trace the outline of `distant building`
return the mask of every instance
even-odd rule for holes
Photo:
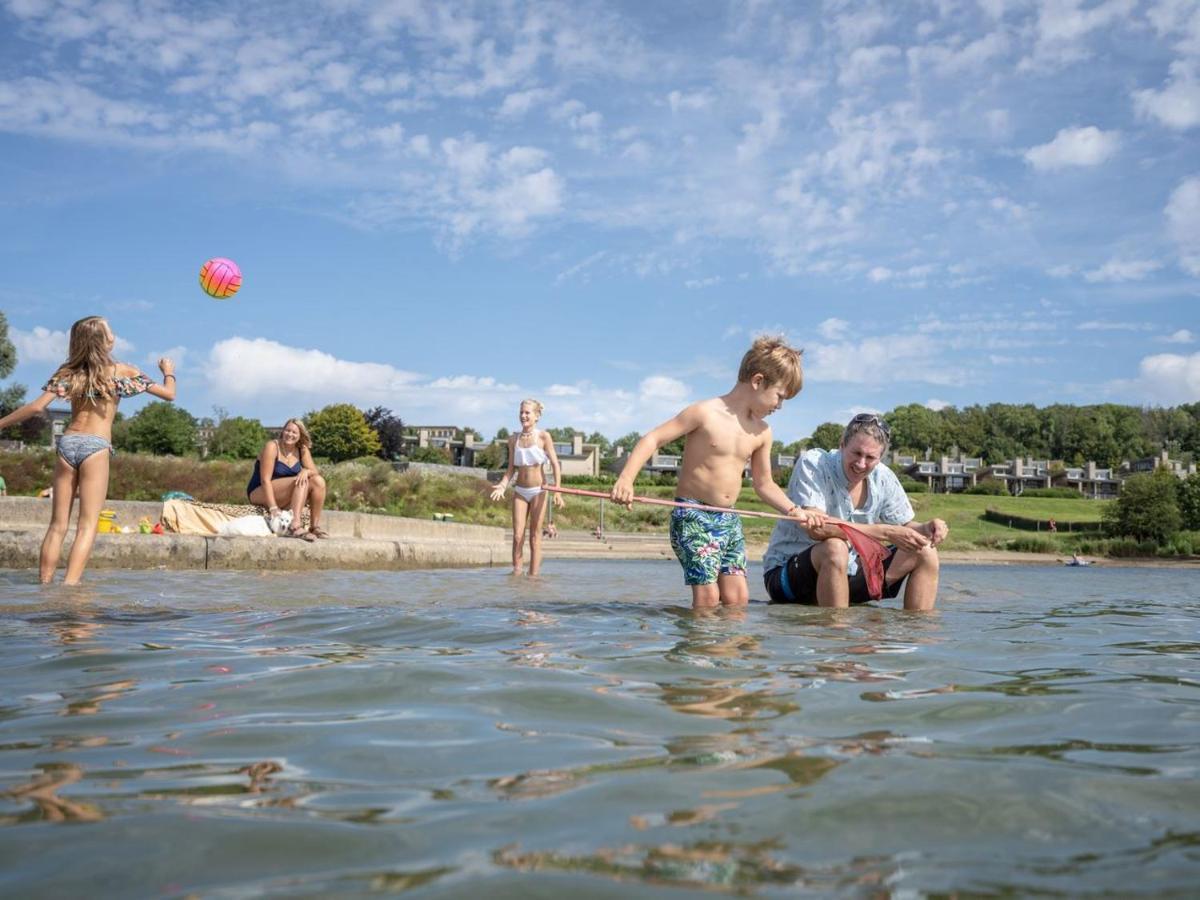
[[[988,477],[1003,481],[1009,493],[1017,497],[1026,490],[1047,488],[1051,487],[1050,463],[1046,460],[1035,460],[1018,457],[1013,460],[987,466],[980,471],[979,477]]]
[[[1054,486],[1074,488],[1087,497],[1093,499],[1113,499],[1119,496],[1121,483],[1112,468],[1100,468],[1092,460],[1079,467],[1066,467],[1064,471],[1052,478]]]
[[[418,447],[434,447],[447,450],[454,466],[478,467],[477,457],[490,447],[500,446],[503,465],[507,467],[507,440],[480,441],[473,432],[465,431],[454,426],[414,426],[403,435],[405,455]],[[558,456],[563,475],[584,475],[594,477],[600,472],[600,448],[598,444],[586,443],[581,435],[574,435],[570,442],[555,442],[555,451]],[[455,437],[461,433],[463,438]]]
[[[1164,449],[1157,455],[1124,462],[1121,467],[1120,473],[1124,478],[1136,474],[1148,474],[1160,469],[1165,469],[1180,478],[1185,478],[1197,472],[1197,467],[1194,461],[1188,464],[1169,458],[1168,451]]]
[[[916,460],[907,456],[908,463],[902,466],[901,471],[909,477],[926,485],[930,493],[958,493],[977,484],[978,476],[984,466],[981,458],[964,457],[960,453],[955,459],[942,454],[939,459]]]

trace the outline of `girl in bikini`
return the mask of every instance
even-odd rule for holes
[[[266,442],[256,462],[246,491],[250,503],[268,508],[271,517],[278,515],[282,506],[290,507],[292,520],[287,536],[310,541],[331,536],[320,525],[326,493],[326,484],[311,456],[311,439],[304,423],[297,419],[291,419],[286,422],[277,439]],[[302,525],[301,514],[305,503],[310,507],[310,527],[306,532]]]
[[[522,574],[522,556],[525,532],[528,524],[530,552],[529,576],[538,576],[541,562],[542,519],[546,508],[546,492],[542,491],[545,483],[543,468],[545,463],[550,462],[555,485],[561,484],[561,469],[550,433],[535,429],[544,406],[536,400],[526,399],[521,402],[519,409],[521,431],[508,438],[508,467],[505,475],[491,494],[491,500],[501,500],[516,470],[512,507],[513,541],[512,548],[513,576]],[[562,494],[554,493],[554,505],[561,508],[565,505]]]
[[[79,509],[75,538],[69,554],[64,584],[77,585],[87,564],[97,530],[99,514],[106,499],[112,449],[111,434],[119,400],[145,392],[169,402],[176,398],[176,381],[173,362],[166,358],[158,360],[164,384],[156,384],[135,367],[115,361],[110,354],[116,340],[105,318],[94,316],[79,320],[71,327],[68,359],[47,382],[40,397],[0,420],[0,429],[42,412],[55,399],[69,400],[73,417],[58,442],[52,499],[52,517],[40,551],[40,582],[50,584],[57,568],[71,515],[74,498],[78,491]]]

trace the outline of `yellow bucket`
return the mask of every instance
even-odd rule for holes
[[[99,512],[97,531],[101,533],[119,532],[119,527],[115,521],[115,510],[107,509]]]

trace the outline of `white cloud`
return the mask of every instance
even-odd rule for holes
[[[344,361],[320,350],[291,347],[269,339],[235,337],[220,341],[212,347],[206,369],[207,378],[217,393],[249,398],[258,394],[301,397],[334,396],[353,402],[358,397],[374,397],[405,389],[421,381],[421,376],[383,364]]]
[[[682,408],[690,394],[690,390],[687,385],[677,379],[668,376],[654,375],[643,379],[639,386],[638,393],[641,401],[650,405],[671,404],[677,404]]]
[[[962,384],[966,377],[962,371],[939,361],[938,346],[925,334],[899,335],[814,346],[806,351],[806,373],[814,382],[827,381],[857,384],[875,384],[882,378],[902,378],[907,381],[931,384],[952,385]]]
[[[26,331],[13,327],[9,328],[9,337],[17,351],[18,362],[23,363],[31,362],[46,363],[58,366],[67,360],[69,349],[69,332],[49,329],[43,326],[34,326],[32,330]],[[134,345],[119,335],[115,335],[114,355],[118,357],[125,356],[134,350]]]
[[[1140,115],[1154,119],[1169,128],[1181,131],[1200,126],[1200,83],[1197,79],[1192,64],[1184,61],[1174,61],[1170,67],[1170,78],[1161,90],[1142,90],[1133,92],[1135,108]]]
[[[1038,6],[1038,16],[1034,27],[1036,42],[1030,55],[1022,59],[1018,67],[1022,71],[1041,71],[1058,69],[1089,58],[1092,54],[1087,45],[1087,39],[1092,33],[1127,20],[1135,9],[1137,0],[1104,0],[1085,7],[1085,0],[1044,0]]]
[[[145,354],[144,359],[145,363],[144,372],[153,373],[158,370],[158,363],[161,358],[166,358],[173,361],[177,369],[186,369],[186,360],[189,354],[188,348],[181,345],[176,345],[165,350],[155,351]]]
[[[682,111],[696,111],[705,109],[712,104],[712,96],[706,92],[684,93],[674,89],[668,95],[668,104],[673,114]]]
[[[1100,165],[1115,154],[1120,144],[1119,132],[1105,132],[1093,126],[1078,128],[1067,128],[1060,130],[1051,142],[1031,148],[1025,154],[1026,161],[1039,171],[1051,171],[1070,166],[1093,166]]]
[[[1144,401],[1156,405],[1174,405],[1200,401],[1200,352],[1189,355],[1171,354],[1158,354],[1143,358],[1139,365],[1139,376],[1132,384]]]
[[[1008,52],[1009,48],[1009,39],[1003,31],[998,30],[986,34],[961,46],[950,44],[935,45],[931,44],[911,48],[907,53],[910,66],[919,71],[928,70],[944,77],[985,70],[987,65]]]
[[[1197,336],[1187,329],[1179,329],[1169,335],[1158,338],[1163,342],[1181,344],[1194,343]]]
[[[844,87],[852,87],[878,79],[891,69],[901,57],[901,52],[898,47],[887,45],[880,45],[869,47],[861,47],[854,49],[843,62],[838,77],[838,83]]]
[[[217,342],[209,351],[205,374],[213,396],[244,402],[269,402],[277,406],[285,400],[296,414],[331,403],[347,402],[363,408],[379,405],[406,410],[406,416],[417,420],[438,421],[478,415],[507,404],[515,405],[523,394],[520,387],[489,376],[457,375],[431,378],[380,363],[346,361],[320,350],[287,346],[271,339],[234,337]]]
[[[1191,275],[1200,277],[1200,176],[1192,176],[1181,182],[1172,193],[1164,211],[1167,222],[1167,233],[1177,245],[1181,267]]]
[[[1162,267],[1161,263],[1151,260],[1124,260],[1114,259],[1106,262],[1097,269],[1084,272],[1084,279],[1091,283],[1099,283],[1122,282],[1142,280]]]
[[[541,88],[516,92],[506,95],[498,111],[498,115],[503,118],[518,118],[524,116],[535,106],[544,104],[552,98],[553,92],[548,89]]]
[[[718,285],[723,281],[722,276],[710,276],[705,278],[695,279],[689,279],[684,282],[684,286],[690,290],[701,289]]]
[[[1153,326],[1148,323],[1114,322],[1095,320],[1091,320],[1080,323],[1077,330],[1090,331],[1146,331],[1153,330]]]
[[[931,398],[924,403],[924,407],[937,412],[953,405],[946,401],[934,398]]]
[[[844,320],[837,318],[830,318],[821,322],[818,326],[818,334],[827,340],[835,341],[844,339],[847,335],[850,323]]]
[[[18,361],[46,363],[57,365],[65,361],[67,357],[69,344],[69,334],[64,331],[52,331],[42,326],[36,326],[28,332],[13,327],[9,328],[9,337],[16,349]]]

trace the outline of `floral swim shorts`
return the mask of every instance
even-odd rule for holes
[[[745,545],[741,519],[737,514],[694,509],[674,508],[670,523],[670,539],[672,547],[684,570],[685,584],[699,585],[716,583],[719,575],[746,575]],[[676,502],[701,503],[694,499],[677,497]]]

